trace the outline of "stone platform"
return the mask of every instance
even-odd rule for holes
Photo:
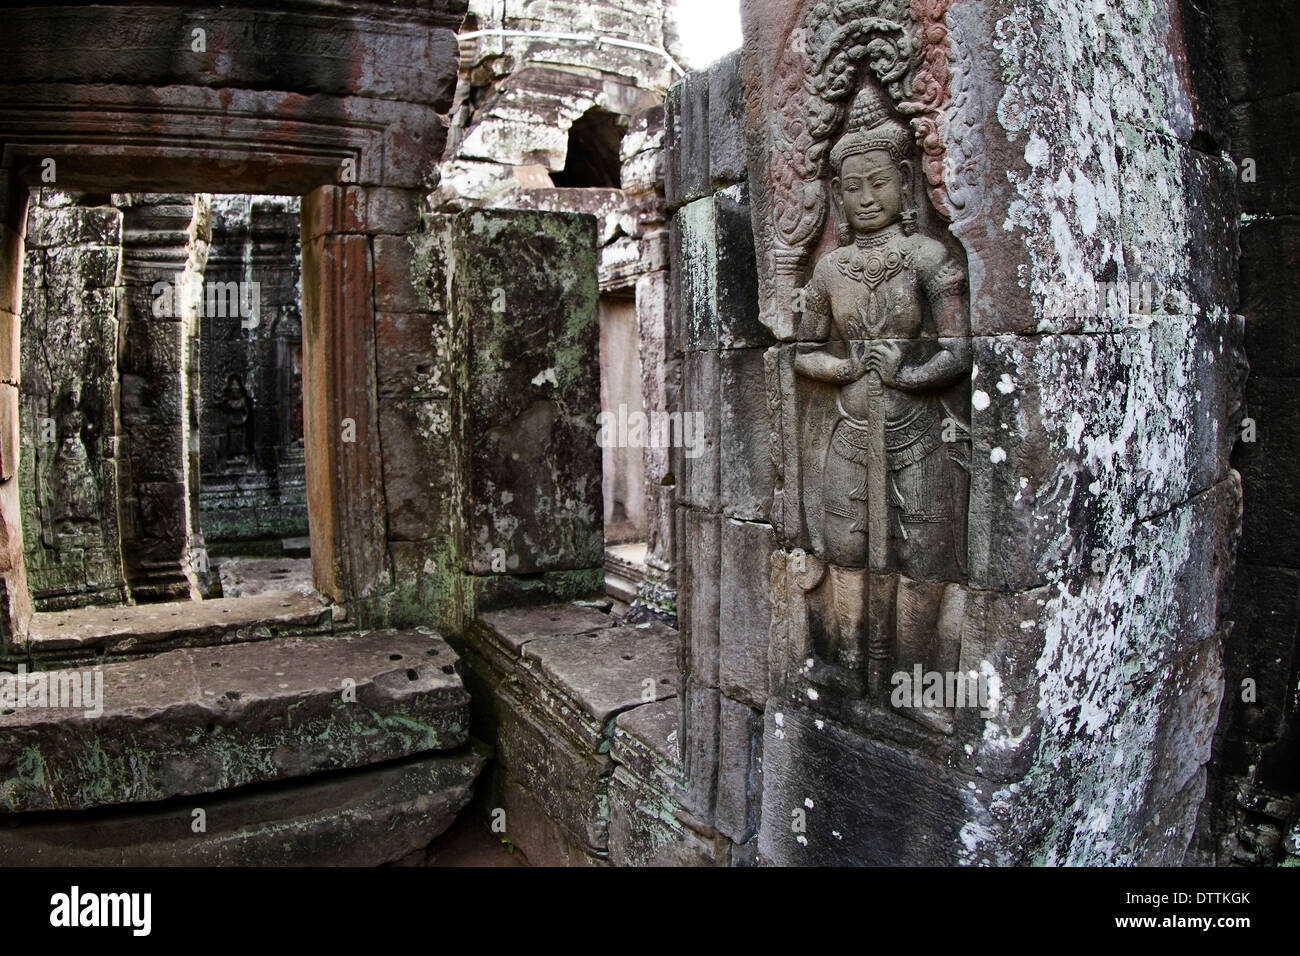
[[[15,707],[10,693],[0,714],[0,810],[19,813],[158,801],[182,795],[209,794],[251,784],[297,779],[320,773],[460,748],[468,741],[469,699],[456,669],[457,656],[445,642],[429,633],[388,631],[341,637],[293,638],[220,647],[182,649],[136,659],[28,676],[44,679],[50,703],[57,688],[75,686],[85,694],[76,707],[31,706],[33,691],[27,688],[28,706]],[[12,689],[20,678],[2,675]]]
[[[569,603],[485,613],[469,629],[463,649],[474,706],[475,734],[498,743],[488,794],[488,808],[504,810],[507,835],[533,865],[713,865],[727,861],[728,843],[681,806],[685,778],[678,747],[677,632],[659,623],[629,626],[598,610]]]

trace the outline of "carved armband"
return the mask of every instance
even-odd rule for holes
[[[962,374],[961,360],[952,351],[943,350],[924,363],[908,367],[901,367],[895,377],[896,384],[900,388],[911,391],[925,391],[948,385]]]
[[[929,301],[933,304],[947,298],[960,297],[966,292],[966,277],[964,272],[955,262],[947,261],[925,280],[925,290]]]

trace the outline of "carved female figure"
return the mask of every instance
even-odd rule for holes
[[[806,289],[801,344],[795,366],[798,374],[837,387],[836,423],[828,448],[805,450],[805,454],[823,454],[823,536],[830,573],[839,664],[859,675],[865,662],[868,695],[878,702],[884,695],[891,658],[901,667],[950,659],[954,669],[965,593],[956,584],[964,579],[968,451],[966,417],[953,397],[969,379],[971,364],[965,273],[941,242],[915,232],[912,132],[894,118],[878,91],[867,81],[851,108],[843,134],[831,151],[831,193],[842,223],[841,247],[822,256]]]

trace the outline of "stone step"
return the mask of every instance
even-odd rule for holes
[[[317,597],[296,591],[270,591],[245,597],[126,606],[95,606],[66,611],[41,612],[33,615],[27,644],[33,656],[60,651],[102,650],[110,654],[145,653],[171,648],[208,646],[265,640],[287,632],[328,629],[331,621],[331,609]]]
[[[456,668],[457,654],[440,638],[429,633],[385,631],[333,637],[289,638],[219,647],[182,649],[108,664],[20,675],[0,675],[0,812],[62,810],[164,800],[175,796],[213,793],[253,783],[294,778],[459,747],[467,740],[469,699]],[[18,707],[14,696],[26,682],[25,706]]]
[[[246,788],[230,793],[170,801],[156,805],[74,813],[22,815],[0,820],[0,866],[220,866],[327,865],[371,866],[394,862],[426,847],[442,834],[471,799],[473,782],[489,757],[489,748],[475,740],[454,752],[430,754],[380,766],[321,775],[287,784]]]

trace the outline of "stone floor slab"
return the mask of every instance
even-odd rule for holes
[[[0,828],[0,866],[245,866],[326,865],[371,866],[394,862],[427,846],[447,829],[471,798],[473,783],[490,755],[486,745],[473,741],[456,752],[427,755],[376,767],[324,775],[282,786],[256,787],[190,800],[173,800],[161,805],[85,813],[25,815]]]
[[[186,649],[104,665],[44,673],[45,700],[79,707],[32,707],[33,687],[26,688],[28,706],[17,707],[13,698],[21,678],[0,674],[0,811],[56,810],[161,800],[180,795],[209,793],[257,782],[288,779],[462,746],[468,735],[468,697],[456,668],[457,656],[441,638],[421,633],[388,631],[341,637],[290,638],[222,647]],[[74,677],[86,694],[79,702],[67,694]]]
[[[286,631],[328,626],[331,611],[318,597],[294,591],[276,591],[235,598],[126,606],[96,606],[67,611],[37,613],[33,616],[28,645],[34,655],[49,651],[102,649],[111,654],[156,651],[161,647],[204,646],[268,639]]]

